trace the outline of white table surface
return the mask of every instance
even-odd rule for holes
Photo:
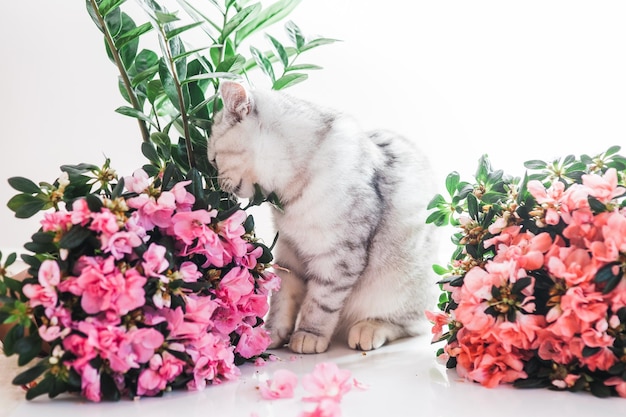
[[[385,417],[422,416],[427,417],[452,416],[465,417],[616,416],[626,414],[626,399],[616,398],[600,399],[585,393],[558,392],[547,390],[523,390],[505,386],[489,389],[476,384],[460,380],[452,370],[448,370],[433,357],[437,347],[430,344],[430,336],[422,336],[394,342],[378,350],[364,354],[335,343],[327,353],[316,355],[294,355],[286,349],[271,351],[281,359],[261,367],[246,363],[241,367],[242,373],[240,379],[215,386],[210,386],[199,392],[180,391],[168,393],[160,398],[143,398],[137,401],[125,400],[114,403],[91,403],[72,396],[61,397],[51,400],[44,396],[31,401],[25,401],[23,389],[11,385],[10,381],[17,372],[16,357],[0,357],[0,417],[71,417],[144,417],[250,417],[255,413],[260,417],[296,417],[304,410],[311,410],[311,404],[300,399],[307,394],[299,384],[294,398],[269,401],[261,398],[257,388],[260,383],[270,378],[276,369],[289,369],[300,376],[311,372],[317,362],[333,361],[341,368],[350,370],[355,378],[370,387],[365,391],[353,390],[345,395],[341,404],[342,417],[380,416]]]

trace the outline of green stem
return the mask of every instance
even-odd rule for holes
[[[130,101],[133,108],[139,111],[142,111],[137,98],[132,88],[132,85],[129,78],[118,51],[115,46],[115,43],[110,33],[104,18],[99,11],[98,5],[95,0],[89,0],[90,3],[98,19],[98,21],[103,31],[105,40],[111,52],[113,58],[122,78],[122,80]],[[144,142],[148,142],[150,138],[148,129],[144,121],[137,119],[141,133]]]
[[[163,25],[159,24],[159,29],[164,45],[164,50],[166,51],[168,63],[169,64],[177,94],[179,104],[181,121],[183,126],[183,131],[188,161],[190,168],[195,168],[195,162],[193,152],[193,147],[191,141],[191,139],[188,116],[185,108],[184,97],[181,84],[177,73],[175,63],[173,59],[172,54],[166,32],[165,31]]]

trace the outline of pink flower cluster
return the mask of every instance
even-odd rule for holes
[[[585,386],[591,380],[614,388],[618,396],[626,397],[626,381],[622,371],[626,351],[623,345],[625,332],[626,280],[622,276],[626,263],[626,210],[620,207],[618,200],[626,190],[618,185],[616,169],[608,169],[604,175],[592,174],[583,175],[581,183],[575,183],[566,188],[562,182],[556,181],[547,187],[539,181],[529,181],[527,188],[537,204],[528,211],[536,227],[530,227],[522,222],[495,220],[489,230],[491,237],[484,240],[484,248],[494,248],[494,256],[483,265],[474,266],[465,273],[461,281],[447,281],[442,286],[450,294],[452,307],[443,312],[426,312],[433,325],[433,342],[447,338],[444,355],[451,360],[459,375],[488,387],[538,377],[529,373],[528,362],[537,359],[551,385],[559,389],[589,388]]]
[[[301,399],[305,402],[312,403],[316,406],[310,411],[303,411],[299,417],[342,417],[340,405],[343,396],[353,389],[366,390],[366,386],[353,378],[350,370],[340,369],[334,362],[321,362],[316,365],[313,372],[302,377],[302,385],[309,395]],[[284,398],[293,398],[298,382],[298,376],[291,371],[284,369],[275,370],[272,378],[258,387],[262,398],[269,400]]]
[[[42,230],[53,235],[57,242],[72,233],[83,237],[80,246],[60,250],[58,259],[47,259],[42,262],[36,278],[24,285],[23,292],[32,307],[41,310],[39,336],[52,346],[58,359],[55,363],[81,377],[81,394],[93,402],[102,400],[102,375],[106,373],[120,393],[135,396],[155,396],[172,387],[185,386],[189,389],[198,390],[238,376],[237,357],[246,360],[264,353],[271,340],[261,325],[268,308],[268,294],[279,287],[278,277],[256,264],[264,250],[247,237],[243,224],[247,217],[243,210],[236,211],[226,219],[217,220],[217,210],[193,209],[195,197],[185,189],[189,181],[176,183],[169,191],[154,190],[151,180],[142,170],[125,179],[130,193],[127,198],[114,201],[103,199],[99,210],[92,211],[86,199],[76,199],[70,210],[47,213],[42,222]]]

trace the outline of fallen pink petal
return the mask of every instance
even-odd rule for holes
[[[260,393],[263,399],[271,400],[285,398],[293,398],[295,388],[298,382],[298,378],[296,374],[291,371],[283,369],[275,371],[272,378],[259,386]]]

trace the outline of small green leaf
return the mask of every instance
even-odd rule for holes
[[[297,50],[301,50],[305,43],[305,38],[302,32],[298,26],[292,21],[288,21],[285,25],[286,30],[290,39],[295,46]]]
[[[450,196],[454,196],[457,190],[458,186],[460,182],[460,175],[458,172],[454,171],[447,175],[445,183],[446,189]]]
[[[48,369],[48,364],[47,360],[42,360],[34,366],[23,372],[19,374],[12,380],[12,384],[17,385],[25,385],[30,383],[40,376],[44,372]]]
[[[195,22],[190,24],[189,24],[166,31],[166,40],[170,40],[184,32],[199,26],[203,24],[203,22]]]
[[[306,43],[300,50],[300,52],[303,52],[316,48],[320,46],[326,45],[338,42],[341,40],[329,38],[316,38]]]
[[[92,233],[89,229],[76,225],[74,225],[68,232],[63,235],[59,242],[59,247],[67,249],[73,249],[78,247],[82,245]]]
[[[40,198],[35,197],[29,194],[18,194],[10,199],[7,204],[8,208],[15,212],[15,217],[20,218],[29,218],[31,217],[43,209],[44,209],[46,202]]]
[[[231,18],[224,26],[220,38],[221,43],[234,31],[242,25],[245,21],[249,21],[249,18],[253,18],[258,14],[262,7],[260,3],[256,3],[250,6],[249,6],[242,9]]]
[[[31,194],[35,194],[41,192],[40,187],[32,181],[26,178],[22,177],[12,177],[8,179],[9,185],[16,190],[24,193]]]
[[[251,46],[250,50],[253,57],[261,69],[270,79],[273,83],[276,81],[274,71],[270,59],[263,53],[255,47]]]
[[[126,32],[122,35],[115,39],[115,45],[118,50],[120,50],[129,43],[138,39],[142,35],[154,29],[151,23],[147,22]]]
[[[322,67],[317,65],[311,64],[299,64],[295,65],[289,66],[285,69],[286,72],[291,71],[295,71],[314,70],[320,70],[324,68]]]
[[[276,80],[273,84],[272,88],[275,90],[281,90],[287,88],[304,81],[308,79],[308,75],[301,73],[289,73]]]
[[[111,11],[117,8],[127,0],[102,0],[99,5],[98,7],[100,14],[104,17],[108,15]]]
[[[300,0],[278,0],[265,9],[260,11],[249,23],[247,23],[237,30],[235,37],[235,45],[239,45],[243,40],[254,33],[281,20],[291,13],[294,8],[302,1]]]
[[[160,159],[157,152],[155,147],[154,144],[147,142],[143,142],[141,146],[141,150],[143,155],[151,162],[155,164],[159,165],[160,161]]]
[[[156,128],[159,126],[154,122],[152,120],[149,116],[138,110],[127,106],[122,106],[115,109],[117,113],[144,121],[150,124]]]
[[[273,45],[282,63],[284,68],[286,69],[289,63],[289,58],[287,53],[283,45],[275,38],[268,34],[265,35],[269,38],[269,39]]]

